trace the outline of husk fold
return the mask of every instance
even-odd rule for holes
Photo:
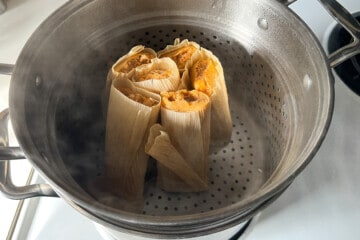
[[[173,182],[184,182],[190,188],[194,191],[202,191],[207,189],[206,179],[202,179],[194,170],[184,158],[178,151],[171,141],[169,134],[166,131],[164,127],[159,124],[155,124],[150,128],[150,132],[148,141],[145,147],[145,150],[147,153],[158,161],[159,176],[158,180],[158,184],[162,186],[167,186],[165,182],[169,180],[166,176],[170,169],[170,181],[174,178]],[[175,186],[175,183],[171,183],[175,188],[172,188],[172,191],[178,191],[178,186]],[[176,177],[173,175],[174,173]]]

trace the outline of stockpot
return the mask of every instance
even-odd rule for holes
[[[316,37],[298,16],[287,7],[292,1],[258,0],[221,0],[183,1],[155,0],[151,1],[95,0],[74,0],[66,3],[42,23],[27,42],[14,66],[1,64],[0,72],[12,74],[10,87],[9,108],[1,113],[1,135],[2,143],[0,169],[0,190],[9,198],[20,199],[38,196],[59,196],[78,211],[107,229],[150,238],[193,238],[221,232],[244,223],[278,197],[311,160],[319,148],[329,127],[334,104],[334,82],[331,68],[359,53],[360,25],[340,4],[333,0],[319,0],[324,6],[353,36],[353,42],[327,57]],[[167,193],[157,189],[151,176],[146,177],[143,212],[139,213],[125,211],[110,202],[112,196],[103,191],[96,183],[102,174],[103,166],[105,119],[102,98],[108,70],[118,57],[125,54],[133,46],[140,44],[159,50],[172,43],[177,38],[193,40],[212,51],[220,60],[224,69],[233,124],[232,140],[225,148],[211,152],[209,159],[209,191],[198,193]],[[9,159],[27,158],[35,169],[48,183],[20,187],[16,187],[11,183]],[[20,147],[7,147],[7,121],[9,117]]]

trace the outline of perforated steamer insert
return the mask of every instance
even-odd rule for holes
[[[292,113],[288,109],[284,95],[284,82],[263,57],[256,52],[251,52],[236,40],[228,37],[222,33],[196,26],[171,24],[145,28],[120,34],[104,44],[104,35],[99,39],[97,35],[88,40],[94,48],[93,55],[85,55],[85,59],[96,59],[103,58],[107,59],[106,64],[100,66],[101,70],[97,69],[79,74],[83,78],[96,76],[100,78],[100,72],[106,76],[106,72],[117,59],[128,52],[131,47],[140,44],[153,48],[157,51],[162,49],[168,44],[172,44],[175,38],[191,40],[212,51],[220,60],[224,69],[233,124],[231,141],[225,148],[212,150],[209,156],[209,191],[198,193],[173,193],[165,192],[156,187],[156,181],[153,177],[147,179],[144,195],[145,199],[143,213],[147,215],[178,215],[195,214],[225,207],[245,199],[258,191],[268,180],[278,165],[287,143],[285,137],[288,133],[288,115]],[[75,174],[74,178],[80,181],[87,181],[101,175],[102,157],[96,157],[98,170],[89,171],[89,167],[84,165],[77,156],[67,161],[67,166]],[[79,102],[74,104],[79,106],[86,107],[81,93],[76,93]],[[60,111],[59,117],[64,115],[64,111]],[[88,173],[90,175],[84,178],[84,173]],[[71,131],[71,123],[67,127]],[[60,127],[62,133],[65,127]],[[97,151],[93,155],[100,155]]]

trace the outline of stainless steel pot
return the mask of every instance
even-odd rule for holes
[[[9,181],[9,162],[0,162],[0,189],[7,196],[15,199],[44,195],[53,196],[58,195],[79,211],[98,223],[115,230],[155,238],[182,238],[200,236],[222,231],[245,221],[276,199],[310,161],[320,146],[330,123],[334,100],[333,77],[330,68],[360,52],[360,27],[354,18],[334,0],[321,0],[324,6],[347,28],[354,38],[354,42],[327,58],[318,41],[307,27],[286,5],[294,1],[255,0],[173,1],[158,0],[149,2],[140,1],[91,0],[68,2],[45,21],[35,32],[26,44],[16,63],[11,80],[9,108],[12,125],[21,148],[1,148],[4,159],[26,157],[50,185],[39,185],[17,189]],[[146,178],[145,202],[143,212],[139,214],[121,210],[109,200],[110,196],[96,185],[96,179],[101,177],[105,120],[102,113],[101,95],[105,85],[106,74],[112,63],[136,44],[143,44],[158,50],[171,43],[175,37],[191,39],[211,50],[220,58],[224,68],[234,129],[231,143],[225,148],[211,154],[209,171],[210,191],[203,193],[176,194],[163,192],[156,188],[151,178]],[[1,128],[3,144],[7,144],[4,124]],[[4,71],[12,72],[11,66],[2,65]],[[7,112],[3,112],[2,119],[6,121]]]

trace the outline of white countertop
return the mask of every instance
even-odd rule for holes
[[[339,79],[336,83],[336,96],[334,117],[328,134],[317,155],[282,196],[260,214],[244,238],[248,240],[266,239],[357,239],[360,235],[360,189],[358,185],[360,179],[360,98],[351,93]],[[37,200],[27,201],[26,206],[36,206],[35,214],[30,225],[24,224],[17,232],[17,239],[83,239],[92,240],[103,239],[92,223],[86,218],[67,205],[63,200],[55,198],[41,198]],[[9,63],[15,63],[17,57],[26,41],[34,30],[48,15],[62,4],[65,0],[30,0],[26,1],[18,0],[8,0],[8,11],[0,16],[0,62]],[[326,27],[333,21],[321,7],[318,2],[311,0],[299,0],[291,6],[310,26],[319,38],[323,37]],[[10,77],[0,76],[0,108],[7,107],[7,91]],[[0,197],[0,221],[2,230],[6,221],[3,212],[11,209],[14,204]],[[360,10],[360,0],[342,0],[341,3],[351,11]]]

